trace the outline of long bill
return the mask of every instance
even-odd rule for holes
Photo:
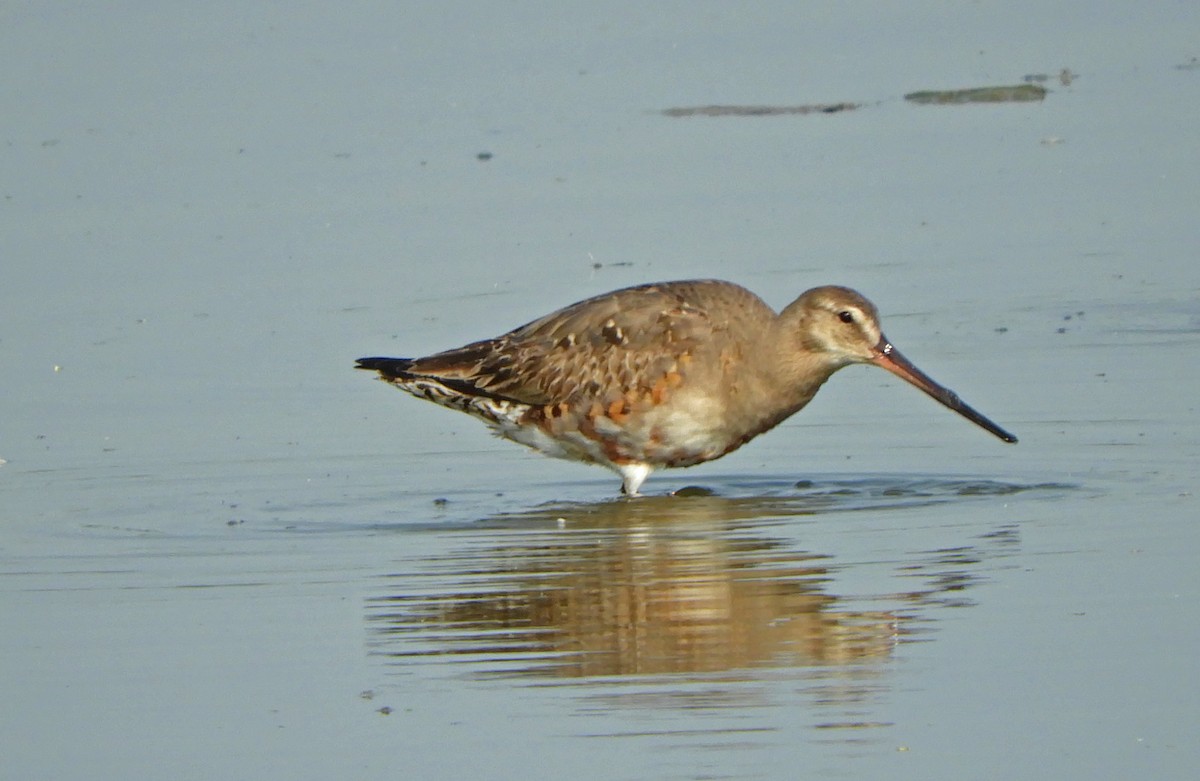
[[[1016,443],[1018,438],[1006,431],[965,403],[952,391],[939,384],[921,371],[890,344],[885,338],[881,338],[875,350],[874,363],[908,382],[918,388],[943,405],[954,411],[1008,443]]]

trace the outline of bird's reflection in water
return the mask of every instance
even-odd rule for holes
[[[976,537],[976,544],[915,555],[891,568],[909,588],[899,593],[846,597],[830,592],[831,578],[839,568],[827,555],[801,550],[779,532],[813,514],[903,505],[908,507],[1028,489],[976,483],[859,483],[851,486],[810,484],[789,495],[738,499],[718,496],[666,496],[583,505],[558,505],[488,520],[454,532],[454,549],[436,558],[406,565],[417,570],[388,576],[390,594],[369,601],[374,651],[408,665],[425,660],[464,662],[477,675],[561,677],[745,674],[771,667],[820,668],[823,678],[838,678],[837,669],[854,670],[855,680],[892,654],[897,642],[919,632],[928,619],[921,611],[931,603],[960,606],[982,559],[1017,541],[1015,528]],[[852,690],[832,696],[853,698]]]

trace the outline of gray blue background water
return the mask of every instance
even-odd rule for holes
[[[8,778],[582,778],[1190,778],[1200,758],[1197,484],[1200,200],[1200,6],[1186,3],[565,3],[216,4],[195,5],[6,3],[0,10],[0,379],[0,755]],[[850,284],[879,304],[889,337],[924,369],[1022,438],[1006,447],[882,372],[848,368],[800,415],[721,462],[651,477],[646,501],[616,501],[616,477],[493,440],[477,422],[408,398],[350,368],[360,354],[423,354],[499,333],[571,301],[635,282],[706,275],[736,280],[780,307],[813,284]],[[1044,102],[921,107],[902,100],[908,91],[1014,84],[1048,74]],[[663,109],[719,104],[783,106],[860,102],[856,111],[788,116],[667,117]]]

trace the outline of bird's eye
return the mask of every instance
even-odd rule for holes
[[[838,315],[841,322],[849,324],[854,322],[855,320],[854,316],[852,312],[848,310],[842,310]]]

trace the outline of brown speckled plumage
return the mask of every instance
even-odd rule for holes
[[[907,363],[882,336],[875,307],[854,290],[838,287],[812,288],[778,314],[752,292],[729,282],[700,280],[650,284],[619,290],[576,303],[498,337],[421,358],[362,358],[357,368],[377,370],[383,379],[413,394],[481,418],[501,435],[554,456],[608,466],[623,475],[623,491],[633,495],[652,468],[688,466],[721,457],[800,410],[837,369],[855,362],[877,362],[1009,442],[1016,440]]]

